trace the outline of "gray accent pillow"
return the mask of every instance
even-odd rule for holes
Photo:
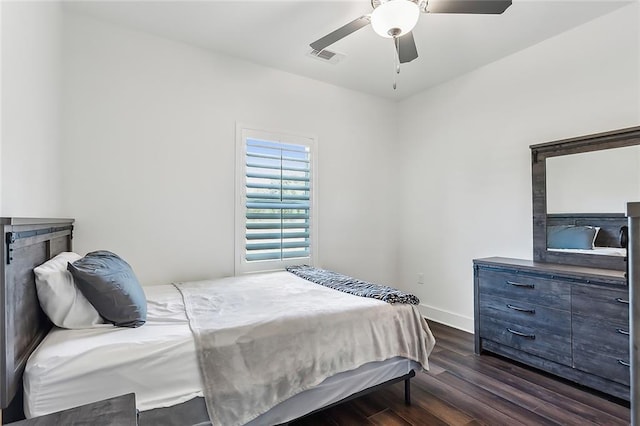
[[[67,268],[72,275],[76,285],[103,318],[108,322],[120,327],[137,327],[145,324],[147,311],[147,303],[145,295],[130,265],[116,254],[108,251],[94,251],[80,259],[68,264]]]
[[[547,247],[554,249],[592,249],[598,228],[587,226],[559,225],[561,226],[549,226],[547,229]]]

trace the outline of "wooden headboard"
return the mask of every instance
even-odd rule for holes
[[[21,401],[22,377],[28,357],[47,334],[52,325],[40,307],[36,290],[33,268],[43,263],[61,252],[71,251],[71,244],[74,219],[0,218],[3,236],[0,263],[0,311],[0,409],[7,409],[14,399]],[[15,409],[22,410],[21,403],[15,403],[11,405],[21,405]]]

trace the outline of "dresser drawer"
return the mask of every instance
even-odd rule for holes
[[[628,386],[630,385],[630,373],[629,358],[621,358],[600,353],[592,353],[588,351],[576,351],[573,356],[574,362],[573,367],[582,371],[590,373],[621,384]]]
[[[630,385],[630,369],[628,365],[630,360],[630,338],[628,334],[628,327],[623,327],[618,324],[577,315],[573,315],[572,320],[573,341],[572,345],[573,353],[573,367],[625,385]]]
[[[629,328],[613,323],[585,317],[577,315],[573,315],[572,320],[573,348],[574,354],[582,352],[588,352],[592,354],[603,354],[618,359],[629,360],[630,344]]]
[[[489,340],[562,364],[570,366],[572,363],[571,352],[570,323],[567,318],[566,322],[566,332],[559,334],[551,333],[545,326],[538,326],[530,322],[518,324],[504,317],[488,315],[480,315],[479,331],[481,338]]]
[[[532,304],[525,301],[515,300],[481,294],[479,303],[481,319],[486,316],[500,319],[514,325],[520,325],[536,329],[539,333],[543,332],[565,337],[568,341],[571,336],[571,313],[567,311],[558,310]]]
[[[571,302],[571,284],[563,281],[537,277],[512,271],[500,271],[484,269],[478,269],[478,281],[479,291],[481,295],[488,294],[516,300],[525,300],[533,304],[551,307],[563,310],[570,310]]]
[[[602,320],[618,324],[623,327],[627,328],[629,321],[629,296],[628,289],[621,290],[598,287],[593,287],[585,285],[574,285],[572,291],[572,313],[578,315],[585,316],[593,319]]]

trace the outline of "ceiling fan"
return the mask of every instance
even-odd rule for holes
[[[396,73],[400,72],[400,64],[410,62],[417,58],[418,54],[412,31],[418,21],[420,13],[492,14],[501,14],[512,4],[512,0],[370,0],[374,11],[369,15],[363,15],[310,44],[311,48],[318,52],[322,51],[332,44],[370,24],[375,32],[382,37],[393,38],[397,54]],[[394,90],[396,85],[394,81]]]

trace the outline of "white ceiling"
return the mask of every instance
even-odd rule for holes
[[[422,14],[414,33],[420,58],[401,66],[397,90],[393,91],[394,67],[394,49],[392,40],[379,37],[368,26],[333,44],[328,49],[346,55],[338,64],[325,63],[308,56],[310,43],[354,19],[371,11],[370,0],[346,1],[183,1],[170,1],[77,1],[65,3],[65,9],[131,28],[191,44],[263,65],[371,94],[394,99],[402,99],[425,89],[461,75],[603,15],[632,2],[634,0],[517,0],[501,15]]]

